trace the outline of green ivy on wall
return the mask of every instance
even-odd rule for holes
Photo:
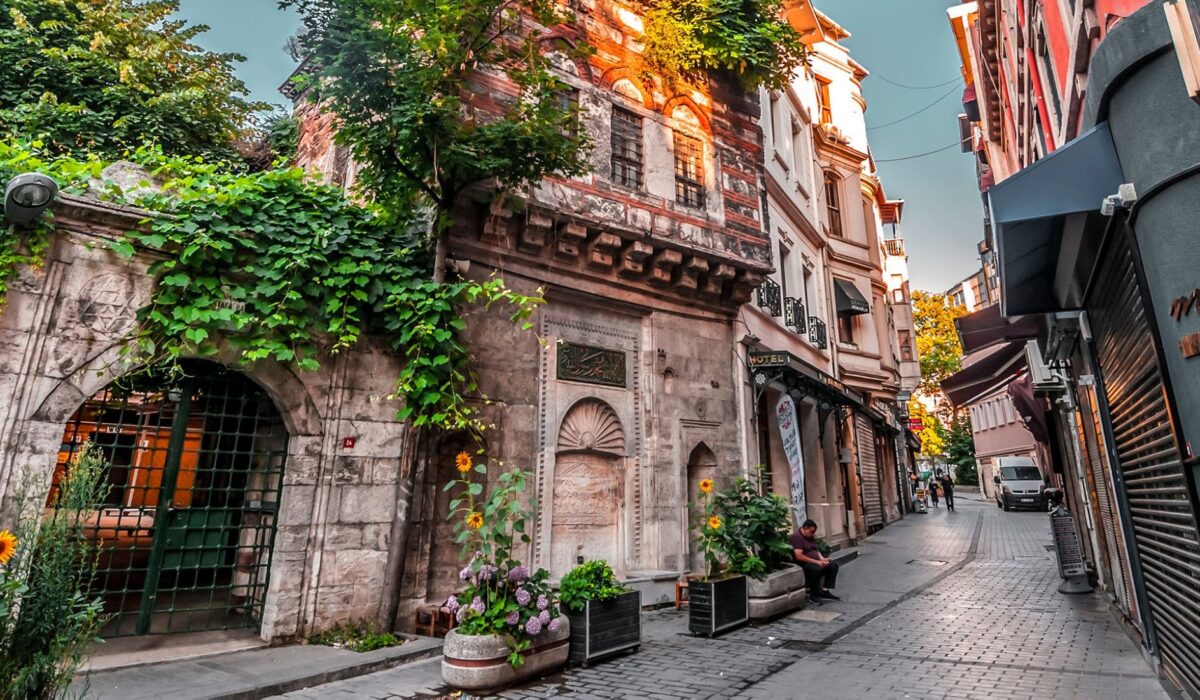
[[[222,347],[234,348],[244,363],[270,359],[313,372],[325,358],[356,345],[368,336],[384,339],[405,363],[396,381],[395,395],[404,401],[398,417],[419,426],[459,429],[478,427],[468,399],[477,390],[458,309],[470,305],[506,305],[514,322],[524,324],[541,299],[512,292],[496,277],[481,281],[457,280],[439,284],[429,280],[429,260],[416,237],[395,229],[394,217],[381,217],[373,207],[348,200],[339,189],[311,182],[301,169],[281,167],[255,173],[241,173],[195,158],[166,156],[155,150],[139,150],[130,159],[147,168],[162,189],[130,203],[156,213],[113,246],[121,255],[132,256],[139,245],[166,255],[149,268],[157,283],[150,301],[140,309],[127,352],[130,360],[145,364],[170,363],[186,356],[213,355]],[[89,178],[97,177],[104,164],[97,160],[38,159],[34,148],[0,144],[0,172],[33,169],[55,176],[66,191],[78,191]],[[44,224],[18,240],[8,233],[0,253],[5,276],[15,274],[16,266],[36,264],[44,253],[49,225]]]

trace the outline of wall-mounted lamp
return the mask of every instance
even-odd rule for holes
[[[27,226],[37,219],[52,202],[58,191],[58,186],[52,178],[38,173],[26,173],[14,177],[6,186],[4,200],[4,215],[7,221],[17,226]]]

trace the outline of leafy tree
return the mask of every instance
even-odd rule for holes
[[[450,212],[466,189],[486,183],[503,192],[534,184],[550,175],[576,175],[585,171],[586,138],[575,127],[576,109],[563,99],[564,84],[553,74],[545,41],[548,29],[568,20],[554,0],[281,0],[281,6],[298,8],[306,30],[298,40],[311,71],[297,80],[312,99],[338,119],[336,141],[347,146],[361,168],[357,184],[403,227],[423,217],[430,242],[436,242],[434,280],[444,279],[445,234],[451,224]],[[497,74],[506,76],[512,88],[505,93],[478,100],[472,92],[495,92]],[[568,53],[572,50],[560,41],[552,47]]]
[[[208,27],[171,19],[179,0],[0,0],[0,135],[42,138],[53,153],[90,154],[112,159],[147,143],[159,144],[165,152],[228,159],[236,155],[230,145],[251,115],[265,106],[246,99],[247,87],[234,75],[234,65],[243,58],[235,54],[206,52],[193,40]]]
[[[969,416],[963,411],[956,411],[953,416],[948,426],[942,427],[945,443],[945,457],[947,462],[954,465],[956,478],[958,483],[968,485],[978,485],[978,474],[972,428]]]
[[[779,0],[652,0],[645,22],[645,56],[648,66],[670,76],[692,76],[705,70],[725,70],[735,75],[745,88],[754,90],[764,85],[771,88],[784,88],[794,73],[807,59],[807,50],[799,35],[783,17],[783,3]]]
[[[963,351],[953,321],[967,313],[965,307],[952,304],[947,295],[916,290],[912,293],[917,349],[920,358],[921,380],[919,391],[928,396],[940,394],[942,380],[961,370]]]
[[[941,421],[935,414],[928,411],[923,403],[915,398],[911,398],[909,404],[909,418],[914,419],[920,419],[923,425],[922,429],[916,432],[921,442],[921,456],[930,459],[938,459],[944,456],[945,444],[943,429]]]

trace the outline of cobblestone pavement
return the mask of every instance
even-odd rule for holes
[[[764,625],[744,628],[712,640],[686,636],[686,612],[660,611],[646,614],[642,651],[587,669],[575,669],[499,694],[505,698],[1008,698],[1167,698],[1152,670],[1109,611],[1101,595],[1067,596],[1057,593],[1058,577],[1045,513],[1002,513],[991,503],[959,497],[957,513],[940,508],[924,516],[912,515],[869,538],[858,559],[844,567],[838,592],[845,600],[807,609]],[[457,698],[440,684],[440,662],[434,660],[289,694],[287,698]]]

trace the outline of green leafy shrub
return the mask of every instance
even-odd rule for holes
[[[379,632],[375,625],[360,621],[340,625],[328,631],[312,635],[308,639],[309,644],[329,646],[348,649],[357,652],[367,652],[382,648],[397,646],[408,641],[390,632]]]
[[[105,620],[102,600],[91,595],[91,586],[97,563],[95,546],[84,536],[88,515],[101,500],[108,485],[102,480],[105,464],[101,451],[89,443],[68,467],[53,498],[49,512],[44,514],[44,500],[35,496],[37,479],[28,478],[17,496],[18,512],[15,532],[4,538],[16,550],[8,549],[0,566],[0,699],[22,700],[58,697],[84,661],[87,646],[95,640]]]
[[[571,610],[577,612],[583,611],[587,600],[602,601],[610,600],[630,590],[618,581],[610,565],[604,560],[592,560],[575,567],[562,578],[559,588],[559,595],[561,603]]]
[[[786,500],[777,493],[762,493],[761,478],[757,482],[744,478],[737,478],[731,488],[717,493],[713,499],[715,512],[722,520],[723,526],[717,536],[717,543],[727,557],[730,571],[759,579],[792,560],[792,549],[789,543],[790,527],[790,513]]]
[[[832,548],[824,538],[816,537],[814,541],[815,546],[821,554],[827,557],[832,553]]]

